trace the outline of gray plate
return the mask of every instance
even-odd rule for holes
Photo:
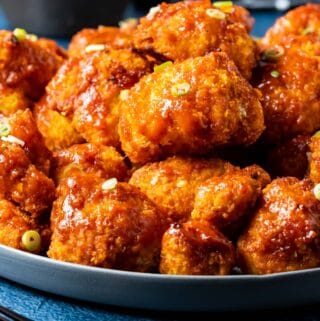
[[[239,276],[176,276],[129,272],[90,267],[61,262],[23,252],[0,245],[0,276],[37,289],[64,296],[99,303],[128,307],[165,310],[188,311],[217,311],[255,309],[277,307],[282,307],[320,302],[320,269],[315,269],[262,276],[243,275]]]

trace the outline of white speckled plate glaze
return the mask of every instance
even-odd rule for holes
[[[320,302],[320,269],[315,269],[261,276],[246,275],[228,276],[178,276],[130,272],[90,267],[62,262],[16,250],[0,244],[0,276],[30,287],[52,293],[72,298],[99,303],[126,307],[163,310],[188,311],[217,311],[258,309],[276,307],[286,307]]]

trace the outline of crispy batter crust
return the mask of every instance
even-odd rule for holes
[[[183,222],[189,219],[191,213],[194,205],[194,199],[197,187],[208,178],[221,175],[225,172],[226,162],[219,159],[195,159],[183,157],[173,157],[160,162],[147,164],[135,171],[130,179],[129,183],[136,186],[160,207],[162,208],[164,213],[168,216],[169,222]]]
[[[50,150],[58,150],[86,140],[87,142],[106,145],[119,146],[119,139],[117,131],[119,112],[115,104],[121,90],[130,88],[134,84],[145,74],[150,71],[151,66],[147,60],[130,50],[112,50],[110,51],[99,51],[68,60],[59,70],[46,89],[46,95],[36,107],[35,114],[40,132],[45,138],[46,144]]]
[[[173,224],[166,232],[163,237],[162,242],[160,269],[160,273],[167,274],[194,275],[228,275],[235,264],[235,251],[231,242],[225,238],[225,236],[216,230],[207,222],[195,221],[190,221],[182,224]]]
[[[61,150],[54,153],[53,164],[53,176],[58,183],[63,179],[71,176],[73,171],[95,174],[104,179],[113,178],[117,178],[120,182],[126,179],[128,175],[128,169],[123,158],[113,147],[90,144],[82,144],[78,145],[74,145],[67,149]]]
[[[246,231],[243,233],[238,242],[238,251],[242,261],[245,272],[256,274],[262,274],[291,271],[316,267],[320,265],[320,215],[320,203],[315,197],[312,190],[314,185],[308,180],[301,181],[292,177],[290,178],[282,178],[275,180],[264,189],[261,205]]]
[[[136,188],[126,183],[118,183],[113,189],[103,190],[102,186],[103,180],[96,175],[86,174],[79,174],[63,180],[58,188],[58,198],[54,205],[51,218],[53,234],[48,256],[55,259],[82,264],[143,272],[152,271],[158,267],[161,239],[165,226],[161,219],[160,211],[149,199]]]
[[[279,144],[298,135],[310,135],[320,127],[320,103],[319,99],[320,91],[320,59],[319,55],[320,49],[320,42],[317,36],[311,35],[288,38],[280,47],[283,54],[274,62],[263,63],[257,72],[259,80],[256,83],[257,88],[261,91],[261,100],[264,112],[266,128],[265,135],[265,139],[270,143]]]
[[[121,102],[120,111],[119,132],[122,148],[133,163],[143,163],[156,160],[167,155],[178,154],[206,154],[217,146],[228,145],[249,145],[256,141],[264,129],[263,112],[256,92],[239,74],[237,69],[231,60],[223,53],[213,53],[206,56],[189,59],[181,63],[176,63],[142,78],[139,83],[128,91],[127,99]]]
[[[172,4],[163,3],[156,7],[150,10],[149,14],[141,19],[136,31],[133,35],[135,47],[139,50],[150,53],[154,52],[161,55],[167,60],[180,61],[184,60],[188,58],[202,56],[213,51],[221,51],[226,52],[235,63],[244,77],[250,80],[252,68],[256,65],[257,55],[257,51],[256,44],[248,34],[246,28],[250,28],[251,22],[250,18],[244,13],[243,9],[233,8],[234,12],[230,14],[213,7],[210,0],[203,1],[183,1]],[[218,20],[210,14],[210,10],[216,10],[226,17]]]

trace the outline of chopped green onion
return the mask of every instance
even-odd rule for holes
[[[111,190],[115,188],[118,183],[118,182],[117,178],[113,178],[109,179],[102,183],[102,189],[105,190]]]
[[[314,28],[310,27],[306,27],[306,28],[302,30],[301,35],[307,35],[313,33],[315,31]]]
[[[156,72],[160,71],[173,64],[172,61],[167,61],[159,65],[154,66],[154,72]]]
[[[41,237],[39,233],[35,230],[27,230],[23,235],[21,240],[23,245],[24,249],[30,252],[34,252],[40,250],[41,244]]]
[[[231,1],[216,1],[218,2],[214,2],[213,5],[214,6],[218,8],[221,8],[233,6],[233,2]]]
[[[312,137],[313,138],[319,138],[320,136],[320,130],[316,132]]]
[[[27,35],[27,33],[25,29],[19,28],[15,28],[13,32],[13,34],[18,41],[22,41],[26,39]]]
[[[274,70],[269,74],[274,78],[278,78],[280,76],[280,72],[276,70]]]
[[[206,10],[206,13],[209,17],[214,18],[218,20],[224,20],[226,18],[226,14],[223,12],[217,9],[210,8]]]
[[[26,143],[22,140],[14,136],[10,135],[6,136],[2,136],[1,139],[2,141],[12,143],[17,144],[23,147],[25,144]]]
[[[102,51],[106,48],[104,44],[91,44],[87,46],[86,46],[84,50],[86,54],[87,53],[98,51]]]
[[[314,196],[315,194],[316,199],[320,201],[320,184],[319,184],[315,185],[315,186],[313,190]]]
[[[0,123],[0,137],[7,137],[10,133],[10,129],[11,131],[10,125],[6,123]]]
[[[179,83],[175,85],[171,88],[171,92],[173,96],[177,97],[182,96],[188,93],[189,93],[191,87],[189,83],[185,82],[181,83]]]
[[[263,52],[262,60],[267,61],[277,61],[282,55],[283,57],[284,52],[284,48],[280,46],[276,46],[274,47],[269,49]]]
[[[26,37],[27,39],[34,42],[38,40],[38,36],[34,34],[27,34]]]
[[[150,8],[149,12],[146,17],[150,20],[154,19],[154,18],[161,10],[160,6],[159,5],[151,8]]]
[[[138,23],[138,19],[134,18],[129,18],[124,20],[123,20],[119,22],[119,27],[123,29],[125,28],[132,27],[136,26]]]

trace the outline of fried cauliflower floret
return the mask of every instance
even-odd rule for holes
[[[58,151],[54,153],[53,165],[54,171],[54,176],[57,182],[59,182],[63,179],[71,175],[73,171],[80,171],[86,173],[91,173],[105,179],[112,178],[116,178],[120,181],[126,180],[128,173],[128,169],[123,158],[113,147],[90,144],[81,144],[79,145],[74,145],[70,148]]]
[[[132,88],[128,91],[126,99],[120,103],[119,132],[122,148],[133,163],[144,163],[157,160],[166,156],[174,154],[206,154],[215,147],[231,145],[249,145],[255,142],[264,129],[263,112],[259,101],[257,92],[242,78],[233,62],[223,53],[212,53],[207,56],[189,59],[181,63],[175,63],[144,77]]]
[[[22,238],[25,232],[32,230],[37,231],[41,237],[40,246],[31,252],[38,253],[42,252],[47,249],[48,243],[49,245],[50,232],[47,227],[25,213],[12,203],[6,200],[2,199],[0,201],[0,243],[7,246],[26,251],[30,250],[26,248],[22,241]]]
[[[106,48],[111,48],[115,49],[128,48],[132,47],[130,34],[127,31],[120,28],[103,26],[100,26],[96,29],[91,29],[87,28],[82,30],[73,36],[70,43],[68,48],[68,52],[71,57],[75,57],[82,53],[89,51],[94,49],[94,47],[89,45],[105,45]],[[132,32],[132,30],[129,31]]]
[[[320,102],[318,98],[320,94],[320,42],[317,36],[310,35],[298,37],[288,39],[282,46],[278,46],[277,49],[279,55],[276,60],[264,63],[257,72],[261,75],[257,83],[257,87],[261,92],[261,100],[264,111],[266,128],[265,139],[274,144],[278,144],[298,135],[310,135],[320,127]],[[268,56],[268,50],[264,54]]]
[[[214,7],[209,0],[202,1],[183,1],[172,4],[163,3],[154,8],[152,8],[147,16],[141,19],[136,31],[133,35],[135,47],[139,50],[149,53],[153,53],[163,56],[166,60],[179,61],[204,55],[210,52],[217,51],[221,51],[226,52],[235,63],[244,77],[250,80],[252,68],[256,65],[257,55],[257,50],[255,42],[249,36],[246,29],[250,23],[243,24],[244,20],[247,21],[240,9],[235,8],[231,8],[231,12],[234,11],[237,13],[230,13]]]
[[[235,264],[235,251],[231,242],[222,234],[211,226],[208,222],[194,221],[190,221],[182,224],[172,224],[170,228],[164,234],[162,242],[160,268],[160,272],[164,274],[197,275],[228,275]]]
[[[44,88],[56,72],[63,60],[62,57],[38,44],[37,41],[33,41],[28,39],[19,40],[14,36],[13,32],[2,30],[0,33],[0,83],[13,89],[20,89],[28,99],[34,100],[38,100],[44,92]]]
[[[151,67],[147,60],[130,50],[107,50],[94,52],[77,58],[72,58],[64,64],[46,88],[46,95],[36,107],[35,114],[39,129],[43,136],[49,149],[54,150],[65,148],[77,143],[83,139],[91,143],[118,146],[119,140],[117,129],[119,113],[118,109],[114,103],[118,98],[121,90],[128,89],[140,79],[145,73],[149,72]],[[62,129],[61,133],[57,127]]]
[[[270,174],[274,177],[289,177],[287,176],[296,177],[302,179],[306,175],[308,168],[308,157],[310,136],[302,136],[300,135],[282,144],[267,151],[267,155],[266,168]]]
[[[23,149],[30,160],[38,169],[48,175],[50,170],[51,160],[52,156],[50,151],[46,147],[44,143],[43,138],[38,130],[34,119],[30,110],[28,109],[26,110],[20,110],[13,114],[8,117],[4,117],[0,115],[0,122],[1,126],[5,126],[8,130],[7,136],[2,138],[2,140],[9,140],[9,142],[12,135],[14,139],[17,138],[20,140],[20,144]]]
[[[318,36],[320,28],[320,4],[306,4],[306,5],[298,7],[290,11],[285,15],[279,18],[271,28],[267,32],[265,36],[262,40],[262,45],[267,46],[281,44],[287,38],[291,36],[296,36],[312,34]]]
[[[161,239],[165,226],[161,219],[160,210],[143,194],[137,188],[125,183],[118,183],[110,184],[110,180],[105,182],[96,175],[82,173],[62,181],[57,190],[58,198],[54,205],[51,217],[51,226],[53,231],[52,240],[48,253],[49,258],[88,265],[143,272],[152,271],[158,267],[160,253]]]
[[[0,141],[0,199],[5,199],[18,205],[20,209],[26,212],[30,215],[36,218],[41,216],[41,214],[48,210],[51,206],[55,196],[55,187],[53,181],[47,177],[44,173],[38,170],[31,162],[24,150],[18,144],[14,143]]]
[[[320,263],[320,203],[315,197],[313,193],[313,184],[307,180],[302,181],[292,178],[282,178],[275,180],[264,189],[261,205],[246,231],[240,237],[238,241],[238,250],[245,272],[256,274],[262,274],[291,271],[317,267]]]
[[[270,182],[270,177],[265,171],[257,166],[251,166],[251,168],[246,170],[234,170],[223,175],[210,178],[200,185],[197,190],[193,210],[191,216],[192,220],[204,220],[208,222],[220,231],[234,238],[247,221],[251,214],[258,198],[261,194],[262,189]]]
[[[226,162],[219,159],[195,159],[183,157],[172,157],[163,161],[147,164],[135,171],[130,179],[129,183],[137,187],[161,208],[168,218],[170,222],[183,222],[189,219],[191,213],[194,205],[194,199],[197,187],[208,178],[221,175],[225,172]]]

